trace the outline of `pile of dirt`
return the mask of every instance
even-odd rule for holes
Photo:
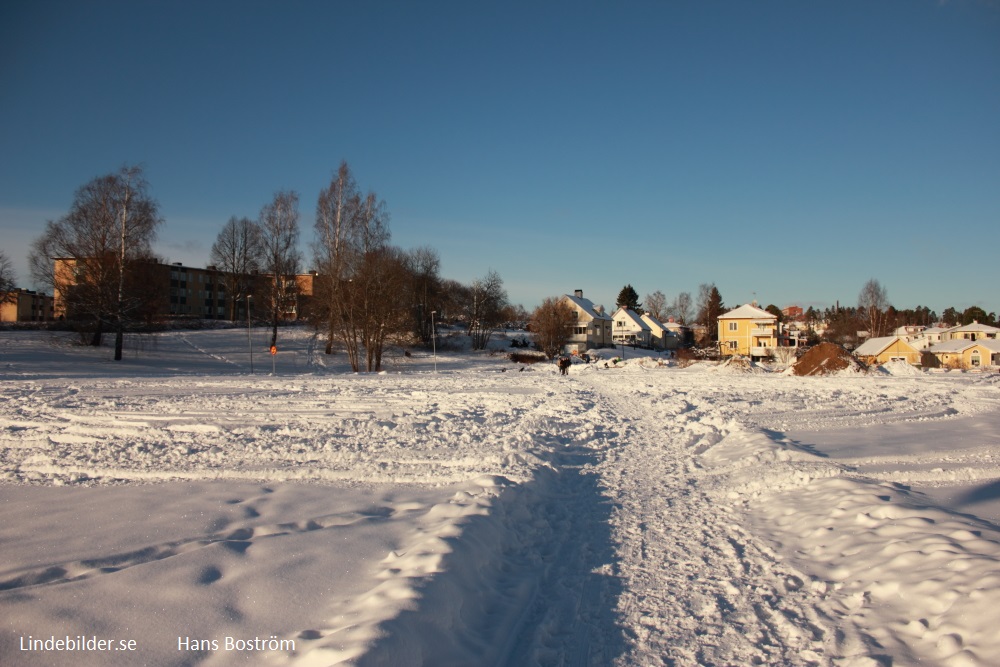
[[[794,375],[801,376],[827,375],[844,372],[864,372],[867,368],[846,349],[836,344],[824,342],[810,349],[798,359],[791,369]]]

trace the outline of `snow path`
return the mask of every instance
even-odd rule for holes
[[[802,588],[802,574],[776,561],[772,553],[741,525],[741,513],[719,502],[705,486],[694,455],[721,440],[727,427],[704,408],[695,393],[679,389],[642,392],[642,377],[621,376],[619,382],[597,384],[602,396],[601,421],[621,424],[616,439],[620,444],[599,468],[619,507],[613,521],[615,537],[620,544],[619,573],[623,580],[623,591],[617,603],[623,626],[631,628],[631,648],[619,662],[625,665],[689,665],[816,664],[832,640],[833,630],[813,612],[811,595]]]

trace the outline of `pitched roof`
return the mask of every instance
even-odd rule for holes
[[[927,350],[933,353],[960,353],[970,348],[978,345],[994,352],[1000,353],[1000,341],[993,339],[979,339],[975,341],[963,339],[952,339],[932,346]]]
[[[764,319],[777,320],[776,316],[751,304],[744,305],[729,311],[719,316],[719,319]]]
[[[595,319],[602,320],[611,320],[611,317],[604,313],[599,313],[594,303],[590,300],[586,298],[573,295],[564,295],[564,297],[586,313]]]
[[[621,314],[621,317],[632,322],[635,326],[641,330],[651,331],[650,326],[640,318],[640,316],[634,311],[620,307],[612,316],[613,319],[617,319]]]
[[[641,319],[652,327],[657,328],[661,331],[669,331],[669,329],[662,323],[659,320],[648,313],[644,313],[641,317]]]
[[[976,322],[966,325],[958,326],[948,329],[948,333],[968,332],[996,333],[1000,332],[1000,328]]]
[[[903,338],[899,336],[888,336],[868,339],[854,351],[855,355],[862,356],[877,356],[895,342],[899,341],[911,348],[915,352],[919,351],[914,348]]]

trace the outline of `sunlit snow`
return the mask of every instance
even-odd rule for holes
[[[0,331],[0,665],[754,665],[1000,665],[1000,376],[994,373],[926,373],[909,369],[812,377],[698,363],[685,367],[652,352],[607,350],[596,364],[575,363],[564,378],[553,364],[522,365],[506,360],[501,337],[494,353],[445,350],[392,354],[382,374],[350,374],[343,355],[326,356],[307,328],[282,329],[276,358],[263,353],[264,334],[242,330],[174,331],[136,340],[123,362],[110,361],[110,350],[79,347],[67,333]],[[109,640],[109,649],[64,650],[67,641]]]

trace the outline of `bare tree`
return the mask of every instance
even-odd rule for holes
[[[680,292],[671,305],[668,311],[668,317],[673,316],[678,323],[685,324],[691,321],[693,316],[692,307],[692,298],[690,292]]]
[[[326,353],[331,354],[335,337],[341,320],[344,316],[343,290],[349,279],[350,266],[357,251],[356,232],[356,209],[359,199],[356,186],[348,164],[344,160],[328,186],[321,191],[317,203],[315,228],[314,259],[319,278],[318,290],[320,305],[318,316],[325,321],[327,333]]]
[[[263,270],[268,276],[268,285],[264,288],[267,307],[272,325],[271,347],[276,345],[279,320],[293,309],[297,295],[296,276],[300,271],[301,255],[298,249],[299,230],[298,195],[292,191],[278,191],[272,201],[261,209],[259,224],[261,230]]]
[[[554,357],[562,351],[572,335],[572,328],[576,322],[576,313],[562,297],[549,297],[544,300],[531,316],[531,330],[532,338],[538,348],[550,359]]]
[[[668,308],[665,295],[661,291],[657,290],[650,294],[646,295],[644,301],[646,311],[653,317],[660,321],[665,321],[668,316]]]
[[[219,234],[211,250],[210,260],[219,269],[229,303],[229,320],[237,319],[238,305],[252,290],[252,275],[260,271],[263,249],[263,241],[260,227],[257,223],[245,217],[241,218],[232,216]]]
[[[384,245],[365,254],[351,283],[350,294],[353,324],[365,353],[365,365],[368,372],[381,371],[383,352],[386,344],[408,330],[410,293],[408,289],[411,279],[406,253],[395,247]]]
[[[888,325],[888,314],[889,305],[887,291],[876,279],[872,278],[865,283],[859,294],[858,301],[859,314],[871,337],[879,337],[885,335]]]
[[[384,346],[407,328],[414,297],[412,258],[401,250],[390,246],[389,215],[385,203],[372,191],[361,197],[346,161],[342,162],[330,185],[321,192],[317,204],[314,256],[319,273],[322,308],[319,315],[327,330],[327,354],[331,353],[334,339],[338,337],[343,341],[352,369],[361,370],[362,350],[367,371],[380,371]],[[435,256],[432,265],[435,273],[437,265]]]
[[[149,194],[149,187],[140,167],[125,166],[116,173],[96,178],[79,189],[68,214],[56,222],[48,222],[44,233],[33,245],[29,260],[36,282],[50,286],[63,300],[68,316],[88,318],[96,322],[91,344],[100,345],[104,327],[111,325],[116,331],[115,360],[121,360],[124,331],[132,315],[141,309],[144,299],[150,298],[149,285],[129,282],[130,263],[153,261],[151,245],[162,222],[156,203]],[[63,260],[60,273],[54,263],[57,259]]]
[[[15,281],[13,267],[11,261],[3,251],[0,251],[0,303],[6,300],[7,296],[15,289]]]
[[[464,308],[467,328],[472,341],[473,350],[484,350],[491,336],[500,326],[504,321],[504,313],[508,303],[508,297],[501,278],[497,272],[491,269],[484,278],[476,280],[471,284]]]
[[[439,274],[440,260],[438,253],[434,249],[425,246],[414,249],[407,253],[408,272],[411,277],[410,291],[412,295],[414,332],[418,340],[425,344],[430,343],[432,334],[432,312],[441,312],[441,279]]]

